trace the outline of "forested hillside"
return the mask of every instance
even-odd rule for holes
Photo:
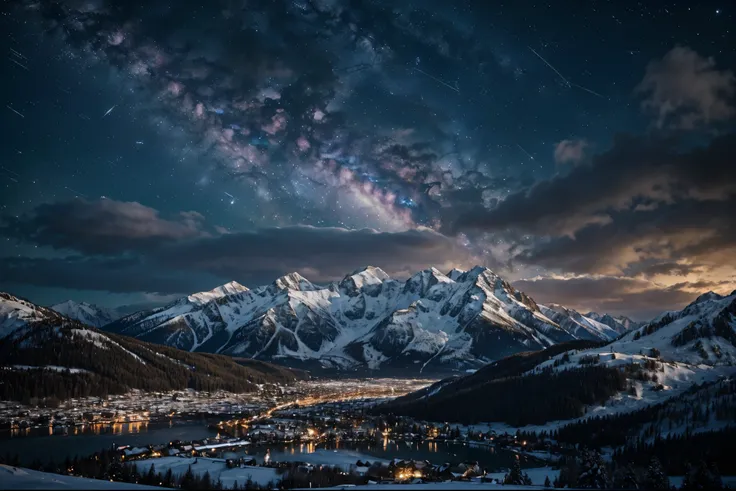
[[[517,354],[491,364],[472,375],[438,383],[423,390],[389,402],[376,408],[377,412],[403,414],[426,420],[444,421],[451,414],[454,421],[470,424],[488,421],[500,421],[516,426],[539,424],[554,420],[577,418],[585,414],[586,406],[603,403],[614,394],[627,388],[626,374],[619,370],[602,366],[586,366],[558,372],[550,370],[523,375],[538,364],[570,349],[584,349],[598,344],[585,341],[577,341],[569,344],[554,346],[542,351]]]
[[[223,390],[235,392],[248,392],[257,390],[257,384],[272,383],[287,384],[304,374],[265,362],[203,353],[191,353],[122,336],[98,331],[71,320],[49,318],[20,329],[0,340],[0,356],[3,382],[0,386],[0,400],[27,400],[31,398],[50,397],[65,399],[70,397],[97,396],[124,392],[131,389],[158,391],[189,388],[206,391]]]

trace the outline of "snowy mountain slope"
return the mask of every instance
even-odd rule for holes
[[[389,404],[388,409],[398,414],[435,415],[451,406],[457,408],[457,419],[507,423],[506,419],[496,419],[504,412],[497,407],[491,412],[492,403],[500,398],[508,404],[519,404],[527,394],[554,385],[554,397],[563,402],[561,410],[527,414],[527,419],[558,427],[566,420],[631,412],[681,395],[703,383],[713,383],[736,376],[736,291],[726,297],[711,292],[701,296],[681,311],[667,312],[645,325],[625,334],[612,342],[591,347],[567,348],[561,344],[533,353],[522,353],[490,364],[475,373],[433,386],[427,391],[408,395]],[[569,409],[566,404],[577,399],[579,405],[586,392],[600,387],[604,382],[610,385],[605,397],[584,402],[582,414]],[[463,400],[481,402],[480,408],[471,404],[465,407]],[[547,403],[554,408],[554,398]],[[586,384],[580,393],[581,384]]]
[[[0,339],[6,337],[14,331],[21,328],[25,328],[30,324],[45,320],[60,320],[62,316],[58,313],[50,309],[38,306],[28,301],[14,296],[7,293],[0,292]]]
[[[76,391],[82,387],[87,395],[119,393],[135,388],[146,390],[168,390],[199,386],[202,390],[219,389],[241,392],[256,391],[259,383],[290,382],[301,375],[292,370],[259,361],[187,352],[164,346],[147,343],[128,337],[100,331],[48,309],[5,293],[0,293],[0,324],[4,335],[0,339],[0,368],[4,384],[0,384],[0,400],[19,400],[30,389],[33,397],[55,396],[60,399],[80,396]],[[74,378],[75,381],[60,382],[58,378]]]
[[[103,490],[107,489],[118,490],[136,489],[145,490],[160,490],[165,488],[151,486],[85,478],[49,473],[23,468],[0,464],[0,481],[5,489],[56,489]]]
[[[297,273],[286,275],[267,285],[250,290],[234,282],[205,293],[194,294],[176,301],[166,307],[131,315],[105,326],[106,330],[191,351],[204,351],[291,363],[318,363],[321,367],[351,369],[362,367],[373,369],[392,367],[415,370],[475,368],[487,362],[516,352],[539,348],[574,339],[613,339],[617,335],[610,329],[573,311],[556,315],[560,320],[550,319],[532,299],[486,268],[477,267],[466,272],[455,270],[446,275],[434,268],[421,271],[405,281],[394,280],[378,268],[368,266],[326,286],[315,285]],[[567,320],[573,314],[578,321]]]
[[[565,330],[579,339],[604,340],[612,340],[619,336],[620,332],[606,324],[599,321],[583,315],[576,311],[557,304],[550,304],[541,308],[542,312],[549,318],[556,322]]]
[[[625,316],[613,316],[609,314],[601,314],[594,312],[589,312],[584,316],[586,317],[606,325],[621,334],[636,328],[640,327],[645,323],[634,321]]]
[[[76,302],[68,299],[68,301],[51,306],[51,309],[69,318],[77,320],[87,325],[99,328],[117,319],[118,317],[113,310],[100,307],[84,302]]]

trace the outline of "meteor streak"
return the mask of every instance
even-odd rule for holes
[[[460,92],[458,88],[450,85],[444,81],[427,73],[420,69],[415,67],[413,67],[413,69],[424,75],[441,84],[458,93]]]
[[[25,116],[21,113],[16,110],[9,105],[7,105],[5,106],[19,116],[23,118],[25,118]]]
[[[539,58],[550,68],[563,80],[568,87],[570,87],[571,83],[552,65],[538,53],[532,48],[529,45],[529,49]]]

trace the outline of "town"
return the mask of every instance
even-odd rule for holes
[[[288,406],[297,401],[347,399],[355,397],[395,397],[429,385],[433,380],[411,379],[402,380],[373,379],[367,380],[346,379],[342,380],[318,380],[304,381],[288,386],[261,384],[259,392],[238,394],[221,391],[207,392],[190,390],[162,392],[146,392],[134,390],[125,394],[72,399],[62,402],[49,399],[33,401],[28,406],[12,401],[0,401],[0,430],[8,429],[17,434],[35,428],[49,428],[50,433],[57,432],[63,434],[75,429],[108,425],[133,424],[179,419],[188,420],[208,420],[216,418],[232,418],[236,416],[247,418],[257,417],[270,409]]]

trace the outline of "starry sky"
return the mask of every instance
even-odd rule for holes
[[[0,4],[3,61],[0,157],[0,288],[46,305],[72,298],[130,311],[234,280],[253,288],[294,270],[315,282],[329,282],[370,263],[399,278],[431,266],[446,270],[485,264],[539,301],[647,319],[661,311],[680,308],[704,291],[731,292],[736,286],[736,6],[726,0],[700,2],[365,0],[108,0],[10,1]]]

